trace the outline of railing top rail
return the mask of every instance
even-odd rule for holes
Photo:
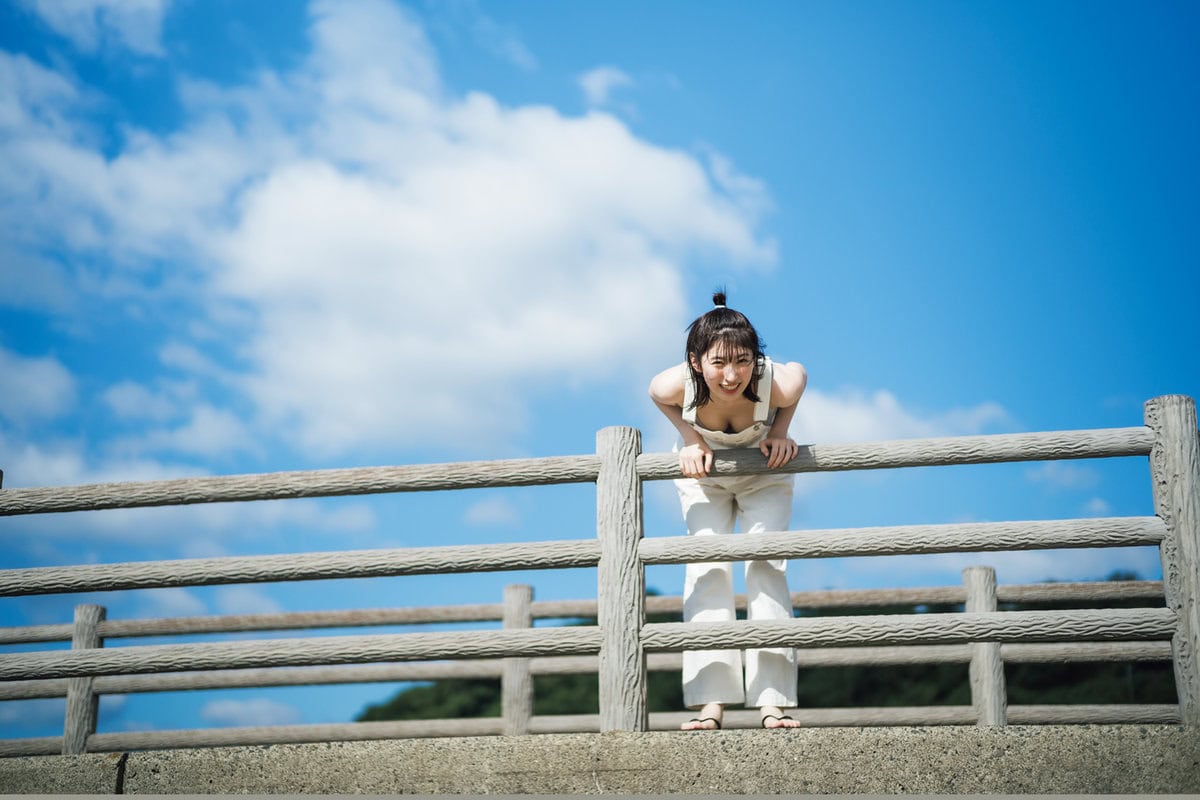
[[[600,460],[595,454],[536,458],[298,471],[52,487],[0,489],[0,516],[142,507],[405,492],[592,482],[598,477]],[[937,438],[802,446],[796,460],[779,469],[785,472],[811,472],[1020,461],[1148,455],[1154,438],[1147,427],[1105,429]],[[718,453],[714,474],[759,474],[767,469],[757,450],[731,450]],[[663,453],[638,456],[638,473],[643,479],[658,480],[679,477],[676,455]]]
[[[1153,432],[1146,426],[1137,427],[933,438],[842,444],[803,445],[794,460],[772,472],[797,473],[1048,460],[1141,456],[1149,455],[1153,442]],[[762,474],[768,471],[765,460],[757,449],[717,450],[712,473],[719,475],[739,475]],[[639,455],[637,462],[639,476],[645,481],[679,478],[678,457],[671,453]]]
[[[282,472],[189,478],[156,481],[103,483],[84,485],[0,490],[0,516],[142,507],[407,492],[594,482],[599,472],[599,458],[593,454],[536,458]]]

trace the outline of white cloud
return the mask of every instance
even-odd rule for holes
[[[240,615],[277,613],[283,610],[282,606],[259,588],[247,586],[233,586],[217,589],[215,593],[216,597],[215,601],[218,611],[223,614],[235,614]]]
[[[0,277],[5,283],[5,292],[0,295],[0,305],[22,308],[36,308],[66,314],[74,309],[78,295],[78,288],[73,286],[67,270],[62,266],[36,254],[18,250],[13,241],[0,242]]]
[[[1099,497],[1093,497],[1084,504],[1083,511],[1084,515],[1090,517],[1097,517],[1110,516],[1112,513],[1112,507],[1107,501]]]
[[[600,66],[588,71],[579,77],[579,83],[587,103],[590,107],[601,107],[607,105],[610,101],[613,91],[619,88],[633,86],[633,79],[626,73],[618,68],[611,66]]]
[[[466,31],[474,43],[485,52],[526,72],[532,72],[538,68],[538,60],[531,50],[525,45],[517,28],[509,24],[499,22],[486,14],[477,0],[455,0],[448,3],[426,4],[422,10],[425,19],[433,32],[438,33],[456,43],[460,40],[462,31]]]
[[[255,443],[251,432],[241,420],[231,412],[213,407],[205,403],[198,403],[189,410],[189,419],[179,427],[149,432],[143,436],[113,444],[115,448],[128,448],[222,458],[239,452],[255,451]]]
[[[41,699],[8,701],[0,702],[0,725],[9,737],[27,730],[35,730],[51,725],[62,725],[65,719],[66,703],[65,698],[47,698]]]
[[[440,78],[433,50],[423,29],[404,9],[385,0],[359,0],[355,3],[336,0],[317,0],[311,4],[312,31],[316,44],[312,62],[324,101],[361,113],[407,111],[415,95],[434,97],[440,92]]]
[[[508,500],[503,497],[495,497],[474,503],[464,511],[463,518],[469,524],[481,526],[513,526],[519,522],[520,514],[514,505]]]
[[[184,427],[141,437],[142,444],[206,456],[205,431],[225,445],[249,425],[316,456],[425,443],[503,442],[524,429],[527,400],[555,382],[582,387],[617,374],[650,373],[646,342],[674,339],[683,323],[682,277],[688,256],[701,251],[735,266],[770,267],[775,261],[774,243],[756,233],[765,193],[725,163],[647,144],[610,116],[567,117],[548,107],[504,108],[486,94],[446,97],[432,49],[422,29],[399,6],[368,0],[357,3],[317,2],[312,11],[314,50],[303,66],[288,74],[263,73],[253,85],[224,88],[183,82],[189,122],[168,137],[131,130],[117,156],[107,157],[76,133],[28,122],[30,102],[15,103],[13,138],[0,149],[0,187],[21,200],[27,213],[19,222],[80,253],[105,253],[112,262],[85,284],[108,297],[138,297],[148,305],[159,293],[200,302],[222,340],[170,345],[171,366],[248,400],[254,413],[234,418],[217,410],[232,404],[212,401]],[[164,413],[149,397],[123,387],[107,398],[116,407]],[[49,86],[50,72],[40,71],[41,96],[69,106],[71,83]],[[232,350],[243,370],[237,376],[206,363]]]
[[[76,384],[74,378],[63,364],[53,357],[26,357],[8,350],[0,345],[0,417],[18,425],[59,416],[70,410],[76,400]]]
[[[118,418],[164,422],[176,414],[178,410],[178,403],[166,393],[155,391],[133,381],[123,381],[105,390],[102,396],[103,401]]]
[[[991,427],[1009,422],[1008,413],[998,404],[989,402],[970,407],[931,412],[924,412],[904,407],[893,393],[883,389],[868,393],[858,389],[850,389],[832,393],[810,388],[801,400],[791,427],[793,437],[802,442],[833,443],[980,434]]]
[[[1041,463],[1040,465],[1027,469],[1025,475],[1030,481],[1044,485],[1052,489],[1061,490],[1078,490],[1091,489],[1099,483],[1099,475],[1095,470],[1084,466],[1058,461]]]
[[[518,33],[510,27],[499,23],[491,18],[476,11],[473,32],[475,41],[492,54],[526,71],[536,70],[538,64],[536,57],[521,40]]]
[[[223,700],[208,702],[201,710],[201,717],[208,722],[223,726],[247,727],[296,724],[303,718],[300,710],[293,706],[268,699],[259,698],[245,701]]]
[[[0,51],[0,130],[41,130],[64,136],[72,134],[72,109],[82,101],[82,94],[72,81],[58,73],[42,66],[25,56]]]
[[[37,443],[6,435],[0,430],[0,450],[5,456],[5,488],[56,486],[123,481],[155,480],[194,476],[204,473],[198,467],[163,463],[148,459],[128,458],[116,458],[95,462],[87,456],[82,443],[72,440],[51,440]]]
[[[162,55],[161,34],[162,22],[170,0],[21,0],[25,6],[39,16],[47,26],[70,41],[81,51],[92,54],[111,41],[144,55]]]
[[[147,618],[167,618],[197,616],[209,613],[205,603],[191,591],[185,588],[172,587],[138,592],[137,616]]]

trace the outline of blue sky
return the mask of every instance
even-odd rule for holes
[[[720,284],[756,324],[775,358],[803,361],[811,378],[792,430],[803,443],[1140,425],[1142,401],[1163,393],[1200,394],[1197,334],[1200,101],[1200,14],[1190,2],[1061,2],[455,3],[3,0],[0,12],[0,454],[6,488],[277,470],[590,453],[601,426],[641,427],[647,452],[669,450],[673,433],[644,394],[650,375],[681,358],[683,330]],[[592,536],[593,489],[575,486],[0,519],[5,567]],[[800,477],[793,528],[1152,514],[1146,463],[1138,459]],[[66,622],[76,602],[102,602],[112,618],[497,601],[506,582],[531,581],[539,599],[592,596],[595,576],[587,571],[132,592],[0,601],[0,625]],[[1160,577],[1152,549],[826,561],[790,565],[793,588],[955,584],[964,565],[994,563],[1001,582],[1101,578],[1117,568]],[[102,707],[101,730],[346,720],[394,686],[109,697]],[[0,736],[52,735],[61,729],[61,701],[0,704]],[[647,486],[647,535],[683,532],[670,485]],[[677,593],[682,570],[652,569],[649,585]]]

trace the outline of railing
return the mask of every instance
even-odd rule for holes
[[[599,672],[600,715],[592,730],[645,730],[652,722],[646,710],[646,670],[676,667],[680,650],[780,646],[803,648],[800,658],[821,663],[893,663],[897,660],[964,661],[972,665],[973,707],[923,711],[919,723],[986,724],[1056,720],[1062,709],[1006,707],[1001,663],[1005,660],[1096,657],[1103,659],[1172,658],[1179,704],[1173,711],[1143,706],[1136,719],[1200,724],[1200,678],[1196,659],[1200,639],[1200,454],[1193,400],[1172,395],[1147,402],[1144,427],[805,447],[785,471],[804,472],[1149,455],[1156,516],[910,526],[710,537],[642,538],[641,482],[677,477],[676,459],[668,454],[640,455],[640,433],[628,428],[603,429],[595,456],[356,469],[0,491],[0,515],[248,500],[596,481],[598,540],[403,549],[8,570],[0,572],[0,596],[234,583],[597,566],[597,625],[532,629],[529,591],[511,600],[504,630],[320,637],[295,641],[254,641],[102,648],[103,638],[129,634],[132,623],[105,622],[99,606],[82,606],[72,630],[73,650],[0,656],[2,696],[65,689],[69,704],[61,752],[173,746],[165,734],[96,734],[96,692],[160,690],[174,682],[240,680],[251,686],[264,678],[229,671],[305,666],[304,683],[348,680],[330,665],[484,659],[478,670],[497,670],[505,677],[506,713],[502,721],[475,721],[461,726],[460,734],[554,730],[552,721],[529,718],[529,675],[550,667],[551,656],[567,668]],[[968,570],[964,613],[803,618],[783,621],[707,624],[647,623],[644,568],[647,564],[1136,545],[1158,545],[1162,554],[1164,608],[997,612],[994,573]],[[716,474],[759,474],[767,469],[758,451],[722,451],[715,463]],[[808,724],[905,724],[910,710],[880,710],[873,718],[854,723],[844,714],[804,713]],[[387,676],[429,674],[418,664],[356,667],[366,680],[413,680]],[[356,723],[392,737],[419,730],[401,723]],[[324,726],[323,738],[363,738],[345,726]],[[1111,711],[1074,707],[1078,717],[1110,720]],[[28,636],[60,636],[61,627],[55,632],[23,629]],[[257,631],[275,623],[260,619],[246,623]],[[310,615],[305,627],[328,623]],[[216,671],[211,675],[168,675]]]
[[[558,732],[593,732],[599,729],[598,714],[534,716],[530,687],[533,676],[598,673],[597,656],[568,656],[551,658],[233,670],[95,678],[91,689],[97,695],[192,690],[476,678],[499,679],[502,687],[502,717],[388,722],[90,734],[86,748],[92,752],[156,748],[267,744],[339,740]],[[594,618],[598,608],[595,600],[533,602],[531,586],[509,585],[502,603],[452,606],[113,621],[105,620],[101,609],[94,629],[101,643],[116,638],[457,622],[501,621],[513,627],[529,627],[534,619]],[[881,707],[801,709],[792,713],[807,726],[976,724],[988,710],[1003,707],[1009,723],[1178,723],[1177,704],[1008,706],[1003,682],[971,681],[971,706]],[[808,612],[854,607],[970,604],[972,593],[981,593],[983,604],[1131,600],[1163,601],[1163,587],[1160,581],[1089,582],[996,586],[991,568],[974,566],[964,571],[964,586],[905,589],[843,590],[792,593],[793,607]],[[796,654],[799,668],[954,663],[987,666],[990,646],[966,645],[901,646],[802,650]],[[1172,656],[1166,641],[1000,645],[999,658],[1004,663],[1089,662],[1167,662]],[[97,617],[96,606],[80,606],[76,623],[0,629],[0,644],[70,642]],[[0,700],[66,697],[69,678],[0,683]],[[0,755],[42,755],[62,752],[63,736],[0,741]],[[681,597],[648,596],[647,614],[678,615],[683,610]],[[648,671],[680,671],[681,659],[678,653],[659,653],[648,657]],[[654,730],[675,729],[687,714],[651,713],[648,726]],[[755,712],[727,713],[726,727],[750,727],[758,724]],[[744,611],[745,595],[739,595],[735,605]],[[998,716],[988,724],[1003,724]]]

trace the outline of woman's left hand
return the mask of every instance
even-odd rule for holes
[[[767,459],[768,467],[775,468],[783,465],[794,459],[798,453],[798,446],[794,440],[786,437],[779,438],[766,438],[760,445],[760,450]]]

